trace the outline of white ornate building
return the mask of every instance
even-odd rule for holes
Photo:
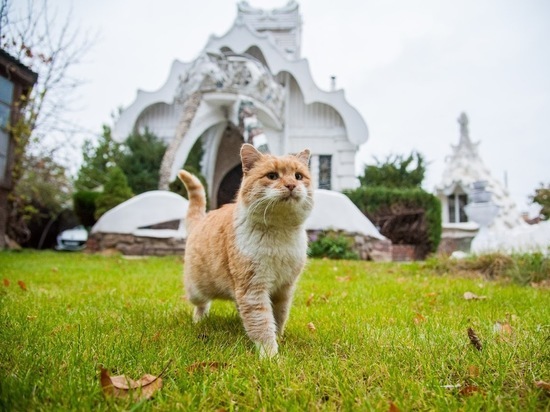
[[[114,138],[122,142],[132,132],[148,129],[167,143],[168,147],[162,166],[160,187],[165,188],[183,165],[196,142],[200,141],[205,152],[201,165],[203,174],[207,180],[211,205],[216,207],[231,200],[240,182],[241,175],[239,149],[244,140],[277,155],[296,152],[308,147],[312,152],[311,167],[318,188],[338,190],[356,187],[355,158],[359,146],[368,139],[368,130],[363,117],[346,101],[343,90],[322,91],[313,82],[308,63],[300,54],[302,22],[298,4],[293,0],[280,9],[266,10],[252,8],[245,0],[237,4],[237,17],[231,29],[221,37],[212,36],[196,60],[186,63],[174,60],[167,82],[158,90],[151,92],[139,91],[134,102],[122,112],[114,128]]]
[[[479,228],[478,224],[469,220],[465,208],[470,201],[474,182],[486,182],[486,189],[491,195],[491,201],[499,209],[489,228],[493,233],[502,233],[526,226],[516,205],[510,196],[507,189],[497,180],[491,174],[484,164],[479,154],[478,149],[479,142],[472,142],[469,135],[468,120],[466,114],[462,113],[458,120],[460,127],[460,138],[458,146],[452,146],[452,153],[446,160],[446,166],[441,181],[435,188],[435,193],[442,203],[442,215],[443,231],[442,247],[446,240],[455,239],[458,248],[467,251],[470,245],[460,245],[460,239],[466,239],[468,243],[477,233]]]

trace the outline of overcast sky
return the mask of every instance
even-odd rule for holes
[[[302,57],[309,61],[314,80],[321,89],[329,90],[331,75],[336,75],[338,88],[343,88],[347,99],[362,115],[370,129],[370,139],[360,149],[357,160],[359,172],[365,163],[373,163],[373,156],[382,159],[392,153],[408,155],[413,149],[421,152],[430,163],[425,186],[429,191],[439,182],[447,156],[459,138],[458,117],[463,110],[470,118],[470,134],[473,141],[480,141],[480,154],[493,176],[503,182],[507,173],[508,188],[521,210],[527,207],[528,197],[541,182],[550,183],[550,0],[299,0],[303,22]],[[87,81],[78,93],[81,104],[70,118],[94,133],[100,133],[102,124],[111,122],[110,115],[117,107],[131,105],[138,89],[151,91],[160,88],[166,81],[173,59],[190,62],[195,59],[206,44],[210,35],[222,36],[232,26],[237,10],[237,0],[101,0],[87,1],[58,0],[49,2],[62,13],[72,5],[72,17],[76,24],[98,34],[94,46],[73,74]],[[285,5],[287,0],[249,0],[251,6],[269,9]]]

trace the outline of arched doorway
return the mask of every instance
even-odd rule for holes
[[[234,200],[237,194],[242,178],[242,166],[239,162],[239,164],[229,171],[223,178],[219,187],[217,195],[217,204],[218,208],[225,204],[230,203]]]

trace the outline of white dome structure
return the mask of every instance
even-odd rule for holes
[[[186,238],[186,233],[183,221],[188,209],[188,200],[177,194],[167,191],[150,191],[135,196],[103,214],[92,228],[91,233],[104,233],[127,234],[135,236],[158,238]],[[179,221],[178,229],[155,229],[149,228],[171,221]]]
[[[341,193],[333,191],[319,189],[314,192],[314,207],[311,214],[306,222],[306,230],[330,230],[341,231],[349,233],[357,233],[369,237],[381,240],[386,240],[367,217],[363,214],[349,198]]]

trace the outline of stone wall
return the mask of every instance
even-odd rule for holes
[[[181,238],[159,238],[136,236],[129,234],[101,233],[94,233],[89,236],[85,250],[92,252],[100,252],[106,250],[113,249],[118,251],[124,255],[136,255],[140,256],[147,255],[152,256],[183,255],[185,250],[185,239]]]
[[[183,256],[185,249],[185,239],[171,238],[157,238],[138,236],[127,234],[101,233],[94,233],[89,236],[88,241],[86,246],[86,250],[93,253],[109,250],[116,250],[125,255],[146,255],[155,256],[178,255]],[[362,260],[385,261],[392,261],[392,243],[388,240],[382,240],[358,234],[345,234],[352,237],[354,241],[353,249],[359,255]],[[309,238],[315,237],[320,233],[313,231],[308,231]]]
[[[419,260],[417,256],[416,249],[414,245],[406,244],[393,244],[392,247],[392,260],[398,262],[407,262],[417,260]]]
[[[352,248],[359,256],[361,260],[384,261],[392,261],[392,245],[390,240],[386,239],[382,240],[368,236],[356,233],[352,233],[337,231],[336,233],[353,239],[353,244]],[[308,230],[308,237],[310,240],[318,238],[323,231],[319,230]]]

